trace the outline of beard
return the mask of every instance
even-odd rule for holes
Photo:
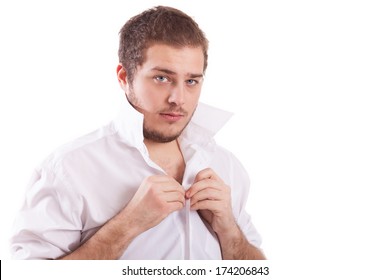
[[[128,95],[126,95],[128,101],[133,108],[144,115],[143,130],[143,135],[145,139],[155,142],[160,143],[167,143],[176,140],[180,136],[191,120],[195,110],[192,113],[190,117],[182,128],[177,131],[173,131],[171,132],[162,130],[162,131],[152,127],[146,120],[145,114],[145,110],[141,108],[138,98],[134,94],[132,90],[130,90]],[[157,113],[168,112],[178,112],[182,114],[186,117],[188,116],[188,112],[182,109],[180,106],[173,105],[163,109]]]
[[[167,143],[176,140],[181,134],[187,125],[188,125],[189,121],[188,121],[184,127],[178,132],[170,134],[169,134],[152,129],[147,127],[144,121],[143,132],[144,138],[150,140],[154,142],[161,143]]]

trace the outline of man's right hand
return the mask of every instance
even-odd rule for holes
[[[142,183],[133,198],[121,212],[110,220],[103,226],[85,243],[73,252],[60,259],[119,259],[125,250],[134,238],[143,232],[157,225],[172,212],[182,209],[185,203],[185,192],[183,187],[173,178],[165,175],[147,177]]]
[[[157,225],[172,212],[182,209],[185,204],[185,189],[173,178],[166,175],[157,175],[148,177],[144,180],[132,199],[121,213],[126,215],[133,225],[135,224],[140,231],[143,232]]]

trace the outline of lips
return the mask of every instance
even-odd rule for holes
[[[181,120],[184,116],[184,114],[172,112],[166,112],[164,113],[160,113],[160,114],[164,119],[169,121],[174,122]]]

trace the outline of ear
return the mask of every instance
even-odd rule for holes
[[[127,73],[125,69],[122,64],[118,64],[117,69],[116,69],[118,81],[121,87],[124,91],[126,91],[127,85]]]

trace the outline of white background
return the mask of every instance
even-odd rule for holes
[[[217,136],[217,142],[235,153],[247,169],[252,181],[248,210],[263,238],[263,247],[266,254],[291,279],[387,279],[390,247],[389,213],[390,159],[390,10],[385,1],[248,1],[62,1],[0,1],[0,127],[1,131],[0,160],[1,221],[0,240],[0,259],[9,259],[8,242],[15,213],[21,206],[25,187],[35,166],[57,147],[106,123],[116,115],[122,93],[116,81],[115,70],[117,63],[118,31],[127,19],[145,9],[159,4],[175,6],[194,17],[210,41],[209,64],[201,101],[235,112],[233,119]]]

